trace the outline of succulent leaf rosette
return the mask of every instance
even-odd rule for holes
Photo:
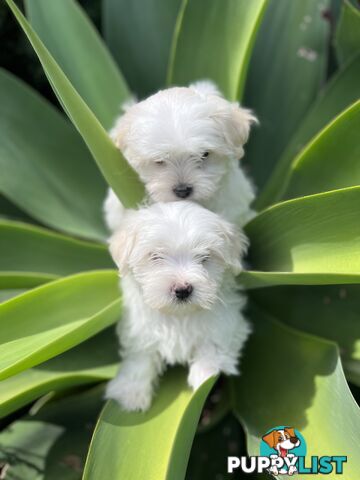
[[[359,399],[360,373],[360,14],[357,2],[348,0],[102,0],[103,40],[76,0],[24,0],[24,14],[13,0],[3,0],[2,8],[10,8],[37,55],[63,112],[6,70],[0,70],[0,330],[0,414],[4,428],[0,436],[0,478],[19,479],[153,480],[215,479],[216,468],[225,469],[226,457],[239,450],[258,456],[260,439],[272,426],[289,425],[298,429],[306,439],[309,455],[347,455],[346,480],[359,478],[360,411],[347,383]],[[102,202],[109,184],[126,207],[135,207],[144,197],[144,187],[107,134],[119,112],[119,106],[134,93],[139,99],[169,85],[188,85],[191,81],[208,78],[217,83],[226,97],[253,109],[260,121],[246,147],[245,166],[257,187],[256,216],[245,228],[251,242],[247,270],[238,279],[248,292],[248,313],[254,331],[245,349],[239,377],[224,379],[213,389],[217,379],[211,379],[194,393],[187,387],[185,372],[180,368],[171,369],[162,377],[153,406],[147,413],[124,413],[114,401],[103,404],[103,386],[116,372],[118,359],[113,326],[122,316],[116,269],[107,251]],[[216,395],[209,414],[206,404]]]

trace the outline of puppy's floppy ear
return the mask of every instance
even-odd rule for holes
[[[237,103],[233,103],[231,111],[231,123],[233,131],[229,132],[235,137],[230,139],[236,144],[240,142],[242,146],[247,142],[252,124],[258,123],[258,120],[251,110],[243,108]]]
[[[131,114],[128,113],[136,103],[136,98],[132,97],[121,105],[121,109],[122,115],[118,117],[113,127],[110,131],[109,134],[111,138],[115,144],[120,150],[124,150],[126,147],[128,134],[130,130],[131,124]]]
[[[224,104],[222,106],[212,117],[222,126],[224,138],[228,146],[237,158],[239,159],[244,155],[243,145],[247,142],[252,124],[259,122],[256,117],[252,112],[252,111],[241,107],[238,103],[231,103],[223,100]]]
[[[270,448],[274,448],[276,446],[277,442],[278,435],[276,430],[274,430],[262,437],[262,440],[268,444]]]
[[[247,250],[248,246],[248,240],[243,232],[239,228],[232,224],[222,219],[220,221],[220,234],[223,238],[225,242],[225,247],[222,253],[225,262],[231,269],[234,274],[239,274],[243,270],[242,259]]]
[[[129,262],[130,257],[136,242],[140,227],[138,219],[138,213],[135,211],[128,211],[124,217],[121,226],[110,238],[108,242],[109,244],[109,251],[114,261],[121,272],[121,273],[126,274],[128,270]]]
[[[126,114],[118,118],[114,127],[109,132],[110,137],[113,141],[117,148],[121,150],[125,150],[127,143],[127,139],[130,128],[130,120]]]

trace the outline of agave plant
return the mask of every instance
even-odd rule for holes
[[[18,79],[4,70],[0,71],[0,283],[2,304],[0,308],[0,414],[5,428],[0,436],[0,479],[146,479],[166,480],[223,478],[226,456],[238,451],[241,424],[245,431],[248,454],[258,455],[261,436],[273,426],[288,424],[300,430],[307,441],[309,455],[347,455],[346,480],[359,478],[360,412],[347,383],[360,387],[360,176],[359,159],[360,103],[360,15],[355,3],[324,0],[102,0],[104,42],[75,0],[25,0],[26,18],[12,0],[5,0],[32,45],[67,117]],[[187,389],[185,371],[171,368],[162,378],[154,404],[148,413],[124,413],[116,403],[107,403],[100,414],[104,381],[114,376],[117,366],[116,342],[112,327],[122,316],[116,271],[105,246],[106,234],[100,209],[108,183],[127,207],[135,207],[143,198],[144,186],[106,135],[118,113],[119,105],[133,93],[141,97],[168,85],[185,85],[200,78],[214,79],[229,100],[239,100],[255,111],[261,122],[247,146],[245,163],[258,188],[257,217],[245,227],[251,243],[248,269],[238,280],[248,291],[250,317],[254,331],[244,353],[241,376],[221,382],[206,421],[198,427],[199,418],[216,379],[211,379],[194,393]],[[223,471],[209,467],[218,457]],[[194,438],[195,442],[188,470],[187,466]]]

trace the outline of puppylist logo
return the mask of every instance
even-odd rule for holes
[[[346,456],[311,456],[310,459],[306,459],[307,446],[304,438],[298,430],[294,428],[286,426],[279,426],[268,431],[262,438],[260,445],[260,455],[248,457],[228,457],[228,473],[233,473],[240,470],[244,473],[262,473],[266,471],[274,476],[283,475],[291,476],[295,474],[320,474],[324,475],[333,474],[342,475],[347,458]]]

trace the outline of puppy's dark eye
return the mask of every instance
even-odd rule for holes
[[[159,160],[155,161],[155,164],[158,166],[163,166],[165,165],[165,161],[163,160]]]
[[[209,156],[209,152],[207,151],[206,151],[202,153],[201,158],[203,160],[204,160]]]
[[[198,257],[199,263],[204,264],[207,262],[210,256],[209,254],[206,254],[202,255]]]
[[[154,252],[149,254],[150,260],[154,262],[158,261],[163,260],[163,256],[161,254],[155,253]]]

